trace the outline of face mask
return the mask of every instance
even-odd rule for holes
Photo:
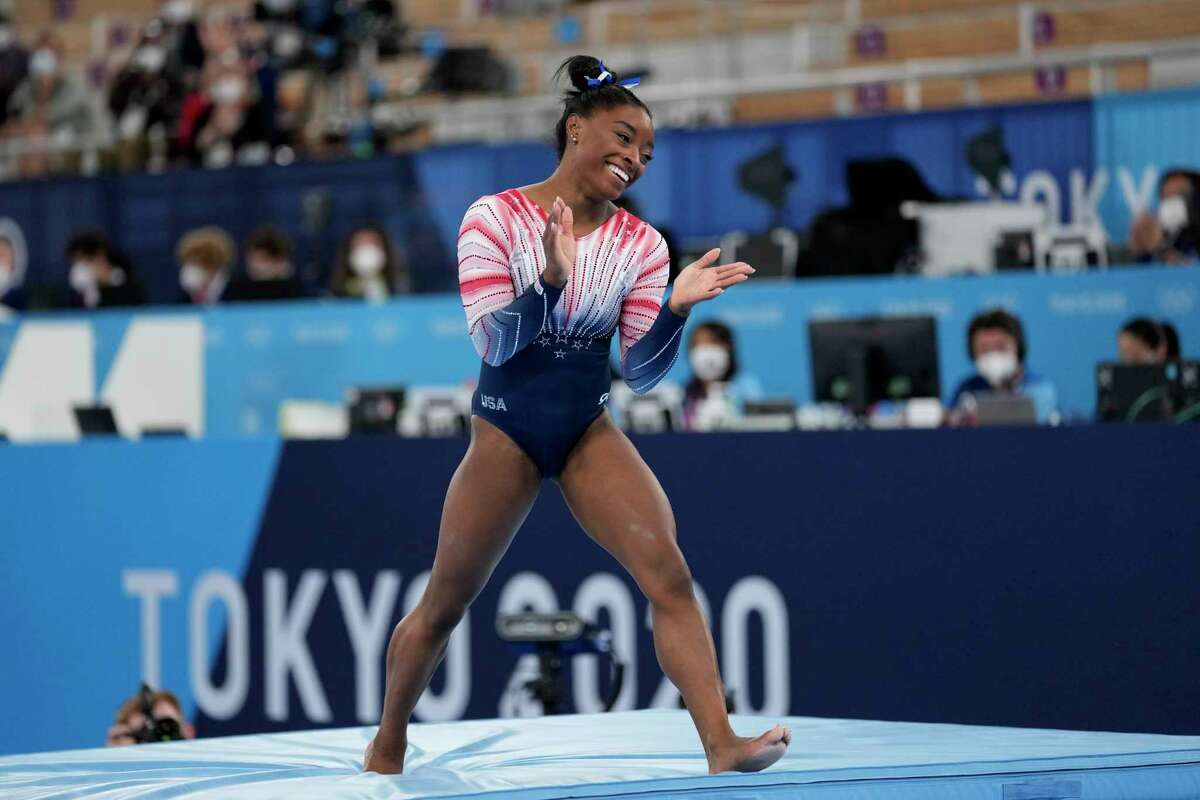
[[[386,255],[382,248],[374,245],[363,245],[353,249],[350,255],[350,268],[360,277],[372,277],[381,273],[385,265]]]
[[[11,26],[5,25],[0,25],[0,49],[7,49],[12,43],[15,37]]]
[[[274,42],[274,52],[280,59],[289,60],[295,57],[301,50],[303,43],[302,35],[295,29],[289,28],[279,32],[276,36]]]
[[[173,24],[181,24],[191,18],[193,12],[191,0],[172,0],[163,7],[163,17]]]
[[[976,360],[976,365],[979,372],[992,386],[998,388],[1015,375],[1018,369],[1018,360],[1016,354],[1011,351],[992,351],[979,356]]]
[[[160,71],[164,65],[166,56],[164,51],[161,47],[155,46],[147,46],[139,49],[135,57],[135,61],[139,67],[148,72],[152,73],[156,73]]]
[[[1159,206],[1158,216],[1161,227],[1169,235],[1173,235],[1182,229],[1188,222],[1188,208],[1185,199],[1179,196],[1173,196],[1162,200]]]
[[[705,381],[714,381],[722,379],[728,369],[730,361],[729,351],[724,346],[707,344],[708,345],[699,345],[692,349],[689,357],[692,369],[698,378]]]
[[[204,287],[208,280],[209,274],[204,268],[194,264],[188,263],[182,266],[180,273],[180,284],[183,289],[190,294],[194,294],[200,291]]]
[[[29,64],[30,72],[36,75],[47,75],[52,74],[57,70],[58,64],[58,60],[56,54],[51,50],[43,48],[36,51],[31,58]]]
[[[82,293],[96,286],[97,282],[96,274],[91,265],[85,262],[75,262],[72,266],[69,273],[69,285],[76,291]]]
[[[215,101],[219,103],[230,104],[235,103],[241,100],[244,93],[244,85],[241,80],[234,78],[225,78],[216,82],[212,89],[212,95]]]

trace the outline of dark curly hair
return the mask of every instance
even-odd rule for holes
[[[588,55],[576,55],[565,60],[554,73],[556,83],[565,72],[572,86],[563,96],[564,108],[561,116],[555,127],[555,137],[558,160],[562,159],[565,152],[567,139],[567,120],[572,114],[586,118],[591,117],[594,112],[629,105],[640,108],[653,118],[647,106],[628,89],[615,83],[621,77],[613,72],[613,82],[593,87],[588,85],[588,79],[597,77],[602,71],[601,61]]]

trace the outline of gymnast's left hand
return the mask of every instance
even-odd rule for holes
[[[680,316],[687,316],[693,306],[701,302],[715,298],[731,287],[748,279],[751,274],[755,272],[754,268],[743,262],[714,266],[721,251],[715,247],[681,271],[675,280],[670,298],[668,302],[671,311]]]

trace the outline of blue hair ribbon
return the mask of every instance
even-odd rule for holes
[[[601,61],[599,66],[600,72],[595,78],[587,78],[587,84],[589,88],[594,88],[614,83],[617,85],[627,89],[635,87],[639,85],[641,81],[639,77],[623,79],[619,81],[615,81],[613,75]]]

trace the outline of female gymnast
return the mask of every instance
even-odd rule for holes
[[[364,769],[383,773],[402,772],[410,714],[444,654],[448,638],[486,582],[531,509],[543,478],[554,479],[582,529],[626,568],[650,602],[655,649],[661,668],[681,693],[699,733],[710,772],[762,770],[782,757],[791,732],[780,724],[756,738],[738,737],[730,727],[712,639],[692,590],[692,578],[677,543],[672,507],[654,475],[607,413],[610,337],[619,329],[623,377],[636,393],[648,392],[674,364],[687,315],[694,306],[747,279],[754,270],[743,262],[714,267],[720,251],[713,249],[679,273],[668,303],[662,303],[669,270],[668,252],[658,231],[612,203],[644,173],[653,153],[654,135],[650,113],[641,101],[597,59],[576,55],[561,66],[572,82],[556,132],[559,165],[544,182],[480,198],[467,210],[458,241],[460,286],[472,340],[483,361],[473,407],[471,443],[447,490],[432,573],[420,603],[395,627],[388,647],[386,692],[379,730],[365,752]]]

